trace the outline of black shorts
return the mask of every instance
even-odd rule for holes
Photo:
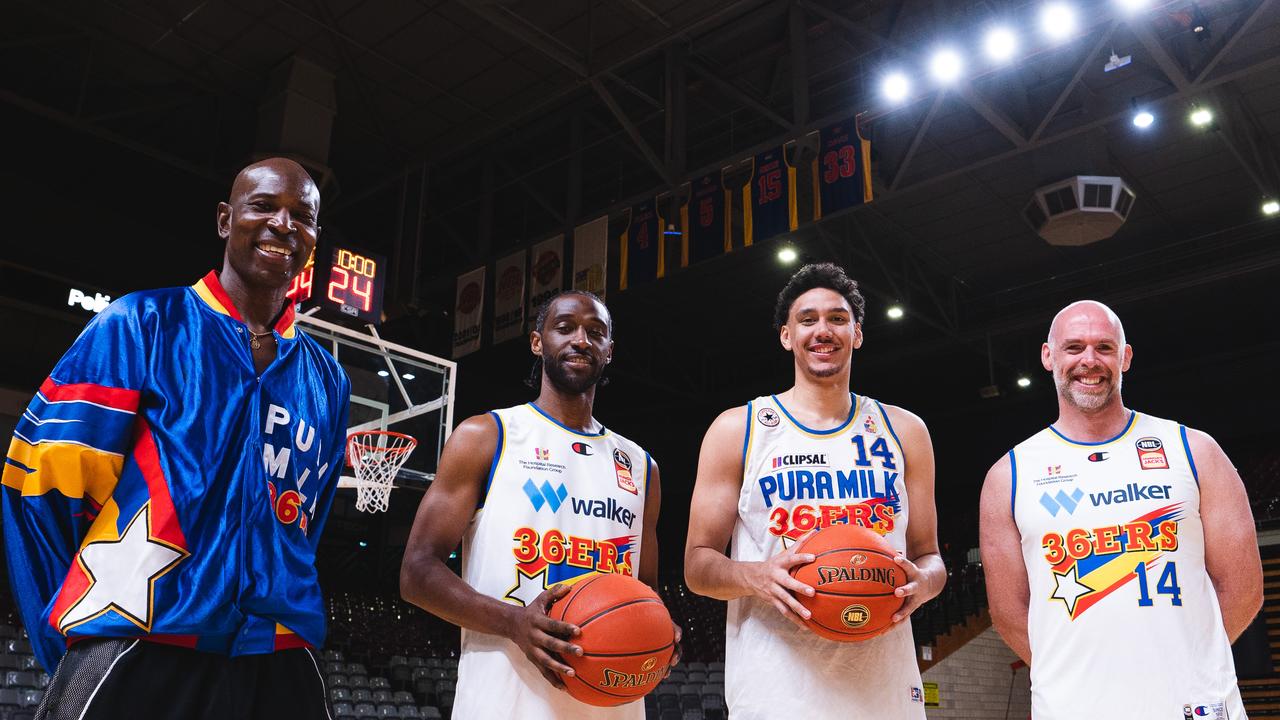
[[[40,720],[180,719],[185,720],[262,720],[279,718],[329,720],[326,689],[315,654],[305,647],[267,654],[232,657],[133,639],[84,640],[72,646],[57,668],[34,718]]]

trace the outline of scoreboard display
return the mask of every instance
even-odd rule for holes
[[[387,275],[387,264],[384,257],[359,250],[345,243],[322,243],[317,246],[304,271],[294,278],[287,295],[304,309],[318,308],[322,311],[376,325],[381,321],[383,298]]]

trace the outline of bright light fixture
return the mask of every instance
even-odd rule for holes
[[[1280,213],[1280,202],[1273,200],[1267,200],[1262,206],[1263,213],[1269,216]]]
[[[888,308],[886,312],[887,317],[892,320],[898,320],[904,318],[904,310],[901,306],[893,305]]]
[[[1203,127],[1212,122],[1213,118],[1212,112],[1206,108],[1195,108],[1189,117],[1192,124],[1198,127]]]
[[[990,29],[984,38],[984,51],[991,60],[998,62],[1008,61],[1015,53],[1018,45],[1016,36],[1009,28],[1001,26]]]
[[[1021,388],[1026,388],[1031,385],[1031,381],[1029,377],[1023,376],[1017,377],[1017,385]]]
[[[1150,0],[1118,0],[1118,3],[1122,10],[1128,13],[1135,13],[1144,9],[1150,5]]]
[[[413,380],[417,377],[412,373],[404,373],[400,376],[406,380]]]
[[[389,377],[390,373],[386,370],[378,370],[377,375],[384,378]]]
[[[793,248],[785,247],[778,251],[777,256],[779,261],[785,264],[789,264],[795,262],[798,257],[797,253]]]
[[[1139,110],[1134,114],[1132,122],[1136,127],[1144,129],[1150,127],[1153,123],[1155,118],[1151,112],[1144,110]]]
[[[1041,13],[1041,28],[1052,39],[1061,40],[1071,36],[1076,30],[1077,21],[1075,10],[1063,3],[1054,2],[1045,5]]]
[[[956,81],[960,76],[964,68],[963,60],[955,50],[948,48],[944,48],[935,52],[930,61],[929,66],[930,73],[938,82],[949,83]]]
[[[906,76],[900,72],[892,72],[885,77],[882,84],[882,91],[886,99],[893,103],[897,103],[901,102],[907,98],[910,92],[910,82]]]

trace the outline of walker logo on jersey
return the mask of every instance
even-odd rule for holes
[[[574,453],[585,456],[590,456],[594,454],[591,446],[582,442],[575,442],[571,444],[571,448]]]
[[[1105,452],[1096,452],[1091,454],[1087,457],[1088,461],[1093,462],[1099,462],[1106,461],[1109,457],[1111,453]]]
[[[545,448],[536,448],[535,446],[534,451],[535,460],[544,462],[550,460],[550,450]]]
[[[638,495],[638,489],[632,476],[632,462],[627,453],[620,449],[613,450],[613,457],[618,487],[634,495]]]
[[[772,467],[776,469],[794,466],[827,466],[827,456],[824,454],[789,454],[772,458]]]
[[[1151,568],[1150,572],[1160,572],[1155,562],[1167,553],[1176,552],[1179,546],[1178,526],[1182,513],[1182,503],[1173,503],[1148,512],[1129,522],[1091,528],[1073,528],[1063,533],[1054,531],[1043,534],[1041,545],[1055,586],[1048,599],[1051,603],[1060,601],[1071,620],[1075,619],[1137,576],[1136,567]],[[1128,593],[1115,594],[1120,602],[1134,602],[1138,599]],[[1151,583],[1158,588],[1158,582],[1153,577]]]
[[[544,504],[550,506],[552,512],[557,512],[565,500],[568,494],[564,484],[553,487],[549,482],[544,480],[540,486],[534,484],[533,479],[527,479],[522,488],[536,511],[540,511]]]
[[[1154,437],[1139,438],[1135,443],[1138,455],[1140,466],[1143,470],[1162,469],[1168,469],[1169,467],[1162,441]]]
[[[869,434],[877,434],[878,430],[877,425],[872,417],[869,414],[865,419],[863,424],[865,432]]]
[[[1072,493],[1068,494],[1061,489],[1057,491],[1056,495],[1051,495],[1047,492],[1043,493],[1040,499],[1040,504],[1055,518],[1060,510],[1065,510],[1068,515],[1073,514],[1084,494],[1079,488],[1075,488]]]
[[[605,500],[585,499],[574,497],[571,500],[571,506],[574,513],[578,515],[608,519],[632,529],[636,514],[631,510],[620,504],[612,497]]]
[[[1130,483],[1123,488],[1110,490],[1099,493],[1089,493],[1090,502],[1096,507],[1107,505],[1119,504],[1141,500],[1170,500],[1171,485],[1155,485],[1149,486]]]
[[[779,415],[772,408],[766,407],[761,409],[757,414],[757,418],[760,423],[767,427],[776,427],[780,421]]]

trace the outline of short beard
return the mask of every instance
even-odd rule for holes
[[[1122,386],[1123,374],[1116,376],[1108,391],[1103,394],[1078,395],[1073,392],[1071,386],[1072,378],[1063,376],[1056,372],[1054,376],[1057,392],[1060,398],[1068,404],[1084,412],[1096,412],[1106,407],[1118,396]]]
[[[594,366],[594,372],[586,376],[576,376],[567,372],[563,366],[554,359],[543,355],[543,370],[553,386],[562,391],[571,394],[582,394],[594,387],[600,382],[604,368],[602,364]]]

